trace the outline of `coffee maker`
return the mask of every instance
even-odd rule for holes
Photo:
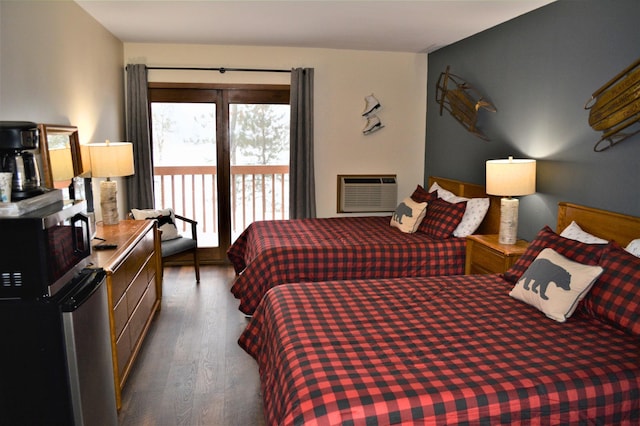
[[[40,170],[37,159],[39,155],[37,151],[39,144],[38,128],[36,123],[24,121],[0,121],[0,171],[12,173],[12,184],[11,201],[18,201],[42,194],[46,191],[41,185]]]

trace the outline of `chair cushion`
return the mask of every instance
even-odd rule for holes
[[[190,238],[184,237],[170,240],[162,241],[161,245],[162,257],[167,257],[196,247],[197,245],[196,241]]]

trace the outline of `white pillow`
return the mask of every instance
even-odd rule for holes
[[[462,219],[452,234],[456,237],[465,237],[474,233],[480,225],[485,217],[490,205],[490,198],[468,198],[457,196],[451,192],[440,187],[436,181],[430,188],[428,192],[438,191],[438,196],[448,202],[453,203],[457,203],[463,201],[467,201],[466,209]]]
[[[593,284],[603,271],[603,267],[585,265],[568,259],[550,248],[546,248],[541,251],[510,292],[510,296],[522,301],[535,307],[548,317],[559,322],[565,322],[575,310],[578,304],[588,292]]]
[[[427,204],[426,202],[418,203],[411,199],[411,197],[407,197],[398,205],[390,220],[390,225],[397,228],[401,231],[407,233],[414,233],[418,228],[426,213]]]
[[[588,244],[604,244],[608,243],[608,241],[591,234],[585,231],[573,220],[570,225],[569,225],[561,232],[560,236],[565,238],[574,240]]]
[[[182,237],[178,232],[175,222],[175,212],[169,208],[167,209],[158,210],[148,209],[132,209],[131,211],[135,220],[156,219],[158,222],[158,227],[161,232],[161,240],[166,241]]]
[[[428,192],[433,192],[437,190],[438,192],[438,196],[441,198],[445,199],[445,201],[448,201],[448,198],[456,197],[456,195],[449,191],[443,188],[436,182],[434,182],[431,187],[430,187]]]
[[[635,239],[633,240],[626,246],[625,250],[630,253],[637,257],[640,257],[640,237],[639,239]]]

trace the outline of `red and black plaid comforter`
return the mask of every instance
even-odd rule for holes
[[[265,296],[238,343],[258,361],[260,371],[266,420],[269,425],[510,424],[640,424],[640,340],[589,317],[576,314],[565,323],[557,323],[536,310],[508,296],[510,286],[497,275],[387,279],[285,285],[274,288]]]
[[[253,222],[238,238],[228,250],[227,255],[239,275],[231,289],[234,296],[240,300],[239,309],[246,314],[252,314],[263,296],[271,287],[285,283],[308,281],[312,282],[342,279],[406,277],[417,276],[451,275],[464,273],[465,253],[465,238],[454,238],[435,240],[420,232],[409,234],[403,233],[389,225],[390,217],[340,217],[327,218]]]

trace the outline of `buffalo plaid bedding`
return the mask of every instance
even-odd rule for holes
[[[464,274],[465,252],[465,238],[433,239],[421,232],[407,234],[389,226],[390,217],[340,217],[328,218],[254,222],[241,234],[228,250],[227,254],[238,275],[230,291],[240,300],[239,309],[246,314],[252,314],[261,299],[271,287],[285,283],[308,281],[312,282],[342,279],[403,277]]]
[[[565,323],[554,322],[535,309],[508,296],[511,285],[498,275],[335,281],[312,285],[292,284],[275,287],[267,293],[239,340],[239,345],[259,362],[266,422],[270,425],[508,424],[640,424],[640,341],[635,337],[586,315],[576,314]]]

